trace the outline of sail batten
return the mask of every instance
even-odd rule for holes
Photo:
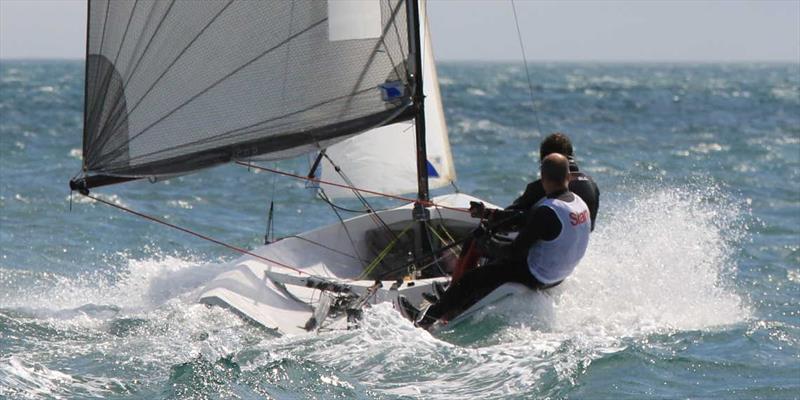
[[[351,3],[347,7],[364,8],[366,16],[380,15],[379,30],[364,29],[341,33],[348,25],[330,19],[328,2],[294,0],[290,2],[210,1],[201,2],[178,0],[171,2],[140,0],[133,2],[90,0],[87,37],[86,109],[84,139],[84,168],[87,174],[123,177],[158,177],[188,172],[244,157],[283,158],[311,151],[382,124],[414,117],[407,108],[410,102],[406,64],[408,53],[407,24],[404,0],[372,0]],[[401,90],[390,97],[385,94],[387,85]],[[330,29],[334,21],[339,28]]]

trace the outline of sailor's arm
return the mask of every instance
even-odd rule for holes
[[[526,223],[526,217],[530,209],[546,195],[540,180],[537,180],[528,184],[523,194],[513,201],[514,202],[503,210],[492,210],[491,215],[487,217],[491,224],[495,224],[495,229],[499,231],[519,231]]]
[[[528,211],[546,195],[541,180],[537,180],[528,184],[523,194],[516,199],[509,206],[504,209],[486,209],[481,202],[479,207],[471,203],[470,212],[473,217],[487,219],[492,229],[496,231],[506,232],[513,231],[518,231],[526,225],[526,218]]]
[[[545,197],[545,192],[540,180],[537,180],[528,184],[523,194],[513,201],[512,204],[505,208],[505,210],[511,210],[528,211],[540,200]]]

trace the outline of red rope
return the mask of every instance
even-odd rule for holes
[[[356,191],[399,200],[414,203],[419,203],[427,207],[435,207],[468,213],[470,210],[463,208],[451,207],[438,204],[432,202],[379,192],[347,185],[326,181],[320,179],[303,176],[291,173],[244,162],[240,161],[235,161],[237,164],[251,168],[286,176],[307,181],[329,185]]]
[[[189,234],[194,236],[214,243],[243,254],[292,270],[300,274],[311,274],[277,261],[261,256],[249,251],[232,245],[213,238],[173,224],[119,205],[89,194],[85,194],[83,195],[102,203],[132,214],[146,219],[172,228]]]

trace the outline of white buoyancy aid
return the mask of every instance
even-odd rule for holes
[[[544,198],[535,207],[545,206],[553,210],[561,223],[562,227],[560,234],[554,239],[549,241],[541,240],[534,243],[529,250],[527,260],[530,271],[536,279],[545,284],[550,284],[559,282],[571,274],[576,266],[585,254],[588,244],[591,227],[590,217],[588,207],[579,196],[574,195],[574,201],[568,202],[558,199]]]

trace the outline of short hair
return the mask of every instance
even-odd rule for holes
[[[540,168],[542,180],[546,180],[552,182],[565,182],[569,175],[569,161],[564,155],[557,153],[553,153],[546,156],[542,161]]]
[[[548,136],[541,142],[540,149],[540,160],[542,160],[548,155],[554,153],[561,154],[569,158],[573,157],[573,148],[570,140],[564,133],[557,132]]]

